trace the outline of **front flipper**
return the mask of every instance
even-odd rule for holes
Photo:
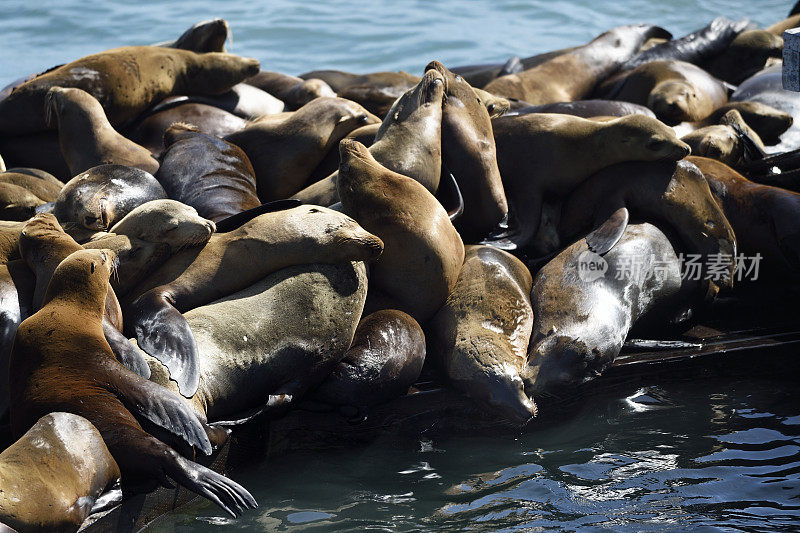
[[[622,236],[627,226],[629,218],[629,214],[627,208],[621,207],[612,214],[608,219],[586,236],[586,240],[589,250],[599,255],[603,255],[612,249]]]
[[[242,425],[266,415],[272,415],[281,414],[290,408],[293,400],[293,395],[289,394],[274,394],[276,395],[269,395],[266,405],[244,412],[239,418],[230,420],[220,421],[214,421],[213,424],[217,426],[231,426]]]
[[[222,475],[215,472],[201,465],[174,454],[173,459],[166,473],[176,482],[198,494],[209,499],[235,518],[248,509],[254,509],[259,506],[256,501],[244,487]]]
[[[135,348],[127,338],[121,333],[104,317],[102,324],[105,337],[113,352],[117,360],[128,369],[145,379],[149,379],[151,374],[150,368],[144,358],[141,352]]]
[[[115,374],[117,396],[126,408],[137,418],[143,418],[179,437],[191,446],[198,448],[206,455],[212,454],[212,446],[203,426],[196,416],[182,399],[167,388],[142,378],[130,372],[120,369]]]
[[[139,345],[143,350],[166,366],[172,379],[177,383],[180,393],[187,398],[193,397],[199,385],[198,353],[194,337],[188,323],[181,313],[173,306],[166,295],[154,289],[140,296],[134,301],[129,310],[130,318],[126,325],[131,327]]]

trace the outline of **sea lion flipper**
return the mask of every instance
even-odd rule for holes
[[[127,338],[114,327],[111,323],[104,319],[103,322],[103,330],[106,340],[109,344],[117,360],[127,368],[135,373],[145,379],[149,379],[151,374],[150,368],[146,362],[141,352],[135,348]]]
[[[193,396],[199,385],[198,355],[195,339],[188,323],[181,313],[172,305],[162,293],[151,291],[137,298],[132,307],[131,322],[139,347],[166,366],[170,374],[170,378],[177,383],[181,395],[189,398]]]
[[[518,73],[524,70],[524,67],[519,56],[513,56],[504,64],[498,74],[498,77]]]
[[[216,222],[216,233],[222,233],[231,231],[240,227],[247,222],[260,215],[265,213],[290,209],[302,205],[302,201],[294,199],[283,199],[265,203],[260,206],[242,212],[231,216]]]
[[[196,493],[209,499],[235,518],[245,510],[258,507],[257,502],[244,487],[222,475],[201,465],[176,455],[177,468],[171,468],[168,473],[175,481]]]
[[[603,255],[612,249],[622,236],[628,223],[629,215],[627,208],[621,207],[612,214],[608,219],[586,236],[586,240],[589,250],[599,255]]]
[[[291,406],[294,396],[290,394],[282,393],[284,394],[270,394],[265,405],[259,407],[245,412],[237,419],[221,421],[215,421],[214,425],[223,427],[228,426],[242,425],[256,419],[273,412],[282,412],[286,409]]]
[[[131,413],[138,417],[142,417],[156,425],[185,440],[189,445],[197,448],[207,455],[211,454],[212,447],[206,432],[197,417],[190,409],[186,403],[170,390],[155,383],[129,373],[119,376],[123,379],[128,378],[124,387],[118,387],[124,392],[118,396]]]

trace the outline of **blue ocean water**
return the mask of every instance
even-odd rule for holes
[[[235,475],[258,499],[261,508],[231,521],[212,505],[202,500],[151,525],[150,531],[459,531],[587,530],[592,531],[683,531],[800,530],[800,402],[794,380],[722,380],[718,381],[639,384],[594,399],[560,424],[514,437],[461,436],[447,439],[416,438],[324,453],[291,455]],[[679,35],[701,27],[716,16],[747,17],[764,27],[782,19],[792,2],[772,0],[673,0],[669,1],[507,0],[325,2],[185,0],[171,3],[150,1],[2,0],[0,10],[4,38],[0,51],[0,86],[22,76],[108,48],[170,40],[197,21],[221,16],[229,21],[235,37],[229,51],[260,59],[263,68],[297,74],[313,69],[334,68],[357,72],[403,69],[417,74],[433,58],[450,65],[497,61],[580,44],[611,27],[634,22],[654,22]]]

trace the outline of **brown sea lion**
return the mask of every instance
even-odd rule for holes
[[[169,197],[194,207],[201,217],[217,221],[261,205],[256,190],[255,172],[246,154],[237,146],[212,135],[203,132],[194,126],[178,123],[167,129],[165,136],[166,150],[161,158],[161,167],[155,176],[164,188]]]
[[[800,210],[800,194],[777,187],[752,182],[725,164],[708,158],[691,156],[687,159],[700,169],[719,203],[736,236],[739,252],[746,257],[762,256],[761,279],[778,279],[788,274],[796,276],[800,273],[800,220],[797,215]]]
[[[231,35],[231,31],[228,23],[223,19],[217,18],[212,20],[200,21],[189,28],[174,41],[160,43],[156,45],[169,48],[175,48],[192,51],[198,53],[221,52],[225,52],[225,42]]]
[[[382,118],[384,117],[397,98],[419,83],[419,77],[406,72],[379,72],[360,75],[334,70],[325,70],[321,71],[314,71],[299,75],[304,80],[317,79],[324,81],[338,96],[357,102],[370,112]]]
[[[354,407],[358,409],[377,405],[407,394],[409,387],[419,378],[426,356],[425,336],[421,327],[410,315],[397,310],[381,310],[362,318],[357,327],[352,343],[344,356],[321,385],[309,394],[309,398],[313,401],[345,409]]]
[[[23,169],[13,169],[9,171],[0,172],[0,183],[8,183],[22,187],[45,202],[54,202],[64,184],[49,175],[49,178],[43,177],[29,173]]]
[[[425,70],[436,70],[444,76],[445,92],[442,126],[442,148],[444,162],[457,181],[464,200],[464,213],[459,223],[465,233],[486,234],[497,226],[508,214],[508,205],[498,167],[491,118],[484,102],[463,79],[455,75],[437,61],[432,61]]]
[[[106,231],[136,207],[151,200],[168,198],[166,192],[152,175],[140,169],[119,165],[101,165],[89,169],[73,178],[65,184],[54,204],[53,213],[61,224],[73,224],[92,231]]]
[[[378,123],[379,119],[354,102],[340,98],[323,98],[313,100],[295,112],[262,121],[255,122],[239,132],[227,136],[223,139],[241,148],[252,162],[256,175],[258,195],[262,202],[286,198],[302,189],[311,174],[324,157],[343,137],[356,128],[371,123]]]
[[[733,230],[715,200],[702,174],[697,167],[685,160],[677,161],[635,162],[631,161],[610,166],[594,174],[569,196],[562,208],[559,231],[562,240],[569,242],[587,233],[623,206],[637,219],[657,223],[680,239],[687,252],[701,255],[701,274],[706,277],[710,272],[709,265],[717,259],[714,276],[704,280],[709,296],[714,296],[720,288],[732,287],[736,252],[736,241]]]
[[[800,26],[800,14],[793,14],[786,18],[766,28],[766,32],[767,31],[774,35],[778,36],[782,36],[784,31]]]
[[[181,393],[188,397],[193,395],[198,385],[197,349],[190,329],[181,313],[227,296],[256,282],[275,270],[298,264],[374,260],[384,248],[381,240],[363,229],[353,220],[340,213],[318,206],[302,206],[260,215],[231,232],[214,234],[203,248],[186,249],[176,254],[131,292],[125,307],[127,331],[137,338],[140,347],[168,367],[172,378],[178,383]]]
[[[733,109],[722,117],[719,124],[703,127],[681,137],[681,140],[690,146],[692,154],[718,160],[732,167],[738,168],[745,164],[750,145],[747,143],[753,143],[763,152],[764,145],[759,137],[747,124],[737,110]]]
[[[596,377],[616,358],[632,326],[649,311],[678,293],[682,284],[680,261],[669,240],[657,227],[650,224],[627,225],[614,247],[601,255],[590,250],[585,239],[579,240],[560,253],[537,273],[531,293],[534,320],[529,352],[531,371],[529,393],[537,397],[563,392],[565,388]],[[630,265],[636,260],[636,269]]]
[[[510,422],[523,425],[536,415],[536,407],[525,391],[525,380],[528,376],[527,350],[534,319],[530,301],[532,278],[528,268],[518,259],[506,252],[489,246],[467,246],[465,260],[456,284],[445,303],[432,320],[428,333],[433,337],[434,354],[446,377],[448,383],[482,404],[497,412]]]
[[[168,245],[173,253],[183,249],[204,245],[211,237],[215,230],[215,226],[213,222],[199,215],[193,207],[172,199],[161,199],[147,202],[135,208],[112,227],[110,233],[129,236],[145,241]]]
[[[24,262],[19,259],[19,239],[25,222],[0,222],[0,417],[4,416],[8,408],[9,399],[8,394],[9,386],[8,359],[13,341],[17,328],[22,321],[33,313],[30,298],[35,286],[35,277]]]
[[[117,362],[103,335],[102,316],[115,259],[111,251],[81,250],[72,254],[57,267],[48,288],[42,309],[24,321],[19,327],[12,350],[10,368],[15,378],[11,387],[11,427],[14,435],[20,436],[42,416],[54,411],[64,411],[83,416],[97,428],[120,469],[124,486],[141,489],[141,483],[166,483],[168,477],[185,487],[208,498],[234,516],[257,505],[247,491],[233,481],[179,455],[174,449],[144,430],[142,423],[178,438],[208,454],[212,449],[204,428],[181,399],[172,392],[133,373]]]
[[[0,494],[0,523],[8,525],[21,533],[48,531],[69,532],[77,531],[89,514],[98,497],[120,479],[120,470],[97,429],[86,419],[71,413],[55,412],[42,417],[12,445],[0,454],[0,477],[3,481],[3,490]]]
[[[735,85],[739,84],[747,78],[764,68],[769,58],[782,58],[783,42],[782,37],[774,35],[768,31],[757,29],[741,32],[721,54],[715,57],[704,66],[709,73],[717,78]]]
[[[307,188],[327,178],[338,171],[339,161],[339,156],[338,149],[334,150],[330,150],[311,175],[307,183]],[[355,139],[370,148],[375,141],[375,138],[383,123],[375,123],[360,127],[347,134],[345,138]],[[318,196],[318,201],[308,202],[323,205],[332,200],[338,198],[335,188],[335,183],[329,183],[326,194]],[[306,195],[303,191],[296,193]]]
[[[510,116],[516,116],[534,113],[546,113],[565,114],[588,118],[603,116],[613,116],[620,117],[635,114],[644,115],[655,119],[655,114],[645,106],[619,101],[594,99],[596,100],[583,100],[572,102],[562,102],[526,107],[514,110],[505,115]]]
[[[444,77],[436,70],[429,70],[419,83],[397,100],[375,134],[374,140],[369,149],[375,159],[387,168],[416,180],[432,193],[436,192],[440,182],[442,162],[441,141],[444,89]],[[332,205],[340,200],[336,189],[338,178],[338,156],[337,159],[337,171],[320,181],[298,192],[292,197],[307,203],[323,205]],[[358,137],[348,136],[347,139],[358,140]]]
[[[686,62],[669,60],[665,61],[660,60],[646,63],[604,83],[598,90],[597,94],[603,97],[645,105],[653,111],[659,119],[670,125],[674,125],[684,121],[692,122],[704,119],[715,109],[728,101],[727,90],[724,84],[699,67]]]
[[[497,145],[498,162],[517,227],[510,239],[511,247],[524,246],[532,241],[540,226],[542,201],[564,197],[596,171],[619,162],[632,160],[655,161],[663,159],[678,160],[689,154],[689,147],[677,138],[673,130],[655,119],[641,115],[632,115],[605,122],[599,122],[568,115],[546,114],[530,114],[522,116],[501,117],[492,121]]]
[[[119,264],[111,281],[112,289],[121,298],[170,257],[172,251],[167,243],[147,241],[126,235],[120,235],[112,233],[106,233],[95,237],[94,239],[82,244],[84,249],[110,249],[118,258]]]
[[[101,105],[94,97],[81,89],[52,87],[45,96],[46,115],[48,123],[58,129],[61,150],[73,176],[93,167],[104,164],[116,164],[139,168],[154,175],[159,167],[158,161],[151,155],[150,151],[119,134],[108,121]]]
[[[706,126],[719,124],[721,117],[732,110],[737,110],[744,121],[759,137],[766,145],[773,145],[780,142],[780,137],[793,123],[792,115],[760,102],[750,101],[732,101],[717,108],[707,117],[701,121],[689,123],[685,122],[674,127],[677,134],[681,136]]]
[[[364,146],[356,141],[345,139],[340,144],[340,166],[337,187],[344,211],[353,217],[368,231],[383,239],[385,244],[384,254],[372,265],[370,272],[370,285],[397,302],[398,308],[421,322],[431,317],[441,306],[455,285],[464,257],[463,243],[444,209],[428,190],[415,180],[392,171],[381,165]]]
[[[34,133],[49,129],[45,119],[45,97],[50,88],[57,86],[81,88],[99,100],[112,127],[119,127],[137,116],[148,107],[174,94],[220,94],[260,70],[258,61],[229,54],[215,53],[198,54],[184,50],[144,46],[119,48],[82,58],[42,74],[19,86],[6,98],[0,101],[0,136],[13,136]]]
[[[576,48],[567,53],[557,56],[535,67],[519,73],[500,77],[490,82],[484,89],[488,92],[508,98],[514,98],[534,105],[579,100],[589,95],[596,85],[618,69],[620,65],[634,55],[648,38],[660,36],[671,36],[668,32],[658,27],[646,25],[634,25],[615,28],[602,34],[587,44]]]
[[[10,183],[0,182],[0,220],[11,221],[23,221],[28,219],[36,213],[36,208],[48,202],[46,202],[23,187]]]
[[[319,97],[333,97],[337,96],[333,89],[321,79],[304,79],[286,74],[263,70],[243,82],[252,85],[271,94],[286,104],[288,110],[296,110],[311,101]]]

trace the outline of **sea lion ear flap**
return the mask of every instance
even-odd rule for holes
[[[599,255],[603,255],[612,249],[622,236],[627,226],[629,219],[629,213],[626,207],[622,207],[613,213],[608,219],[586,236],[586,240],[589,250]]]

